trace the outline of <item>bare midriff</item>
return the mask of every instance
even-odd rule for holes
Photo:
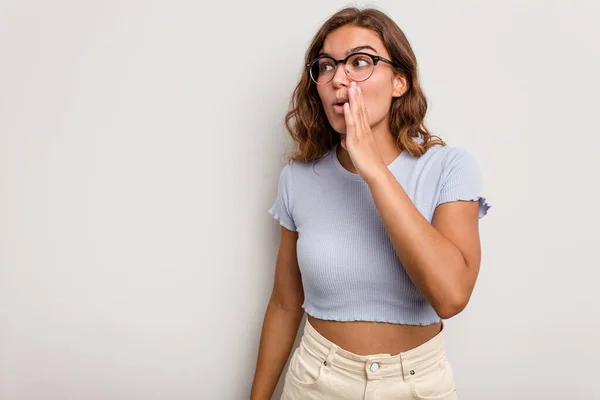
[[[357,321],[344,322],[318,319],[308,315],[308,320],[314,329],[327,339],[343,349],[358,355],[389,354],[394,355],[414,348],[426,342],[438,334],[442,328],[442,321],[429,325],[407,325],[377,322]]]

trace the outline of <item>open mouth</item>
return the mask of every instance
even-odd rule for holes
[[[336,99],[338,100],[332,103],[335,112],[339,114],[343,114],[344,112],[343,106],[348,100],[344,98],[339,98],[341,99]]]

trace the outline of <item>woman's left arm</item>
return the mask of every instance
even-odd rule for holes
[[[349,153],[355,168],[369,186],[374,201],[397,255],[414,284],[441,318],[447,319],[461,312],[469,301],[479,271],[481,254],[478,223],[480,207],[479,201],[453,201],[459,193],[461,197],[470,198],[478,192],[479,180],[472,157],[456,157],[448,167],[445,190],[441,192],[439,202],[430,223],[414,205],[401,185],[384,163],[370,128],[367,111],[363,104],[361,89],[352,81],[349,93],[350,102],[344,105],[347,135],[340,143]]]
[[[469,301],[479,271],[481,256],[479,232],[479,201],[458,201],[448,202],[437,206],[430,224],[414,205],[400,184],[387,168],[367,181],[371,191],[373,199],[394,247],[396,253],[412,281],[440,317],[446,319],[450,318],[463,310]]]

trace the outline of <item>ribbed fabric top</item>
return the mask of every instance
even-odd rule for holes
[[[368,185],[360,176],[345,169],[340,163],[335,148],[320,160],[311,163],[291,162],[281,169],[277,198],[268,212],[287,229],[298,232],[297,255],[302,278],[305,299],[303,307],[307,313],[315,318],[342,321],[374,321],[415,325],[427,325],[441,320],[411,281],[397,256],[372,198]],[[483,217],[490,207],[483,195],[481,175],[477,162],[466,150],[456,147],[435,145],[419,158],[403,151],[388,167],[421,213],[430,223],[435,209],[441,203],[461,200],[480,200],[479,217]]]

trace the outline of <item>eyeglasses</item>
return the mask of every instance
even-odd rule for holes
[[[332,80],[336,72],[338,64],[343,63],[346,75],[353,81],[360,82],[367,80],[372,74],[377,63],[381,61],[401,69],[399,65],[383,57],[374,55],[367,53],[359,52],[348,55],[345,59],[337,60],[330,56],[326,55],[320,56],[305,65],[309,72],[310,76],[313,81],[318,84],[327,84]]]

